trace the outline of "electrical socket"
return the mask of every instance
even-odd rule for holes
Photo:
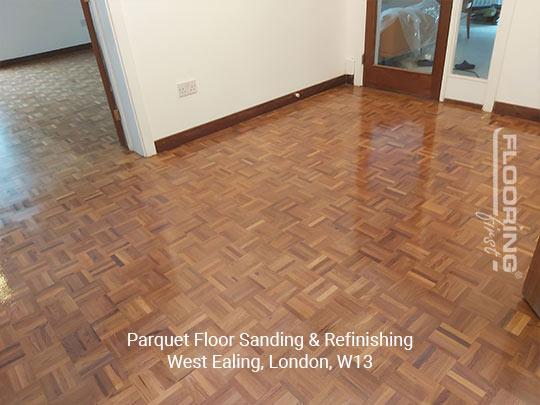
[[[180,98],[186,97],[197,93],[198,91],[196,79],[180,83],[177,84],[178,93]]]

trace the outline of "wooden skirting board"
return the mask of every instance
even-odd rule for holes
[[[3,67],[23,62],[59,55],[67,53],[74,52],[85,49],[89,49],[92,47],[91,43],[86,43],[84,44],[78,45],[45,52],[16,58],[0,61],[0,67]]]
[[[466,107],[476,109],[480,109],[480,111],[483,107],[482,105],[474,103],[457,100],[451,99],[446,99],[445,98],[444,103],[451,104],[458,106]]]
[[[260,115],[274,110],[338,86],[353,82],[353,75],[343,75],[278,98],[247,109],[193,128],[172,135],[155,141],[156,149],[158,153],[173,149],[188,142],[227,128]]]
[[[540,109],[538,109],[499,102],[496,102],[494,106],[493,112],[498,114],[511,116],[530,120],[540,122]]]

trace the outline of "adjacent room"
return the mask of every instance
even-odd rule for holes
[[[148,0],[7,0],[0,2],[0,404],[537,404],[540,396],[540,45],[540,2],[533,0],[232,0],[228,1]]]
[[[91,40],[81,4],[70,0],[55,0],[44,2],[35,0],[15,1],[3,1],[0,7],[0,36],[2,40],[0,50],[0,168],[3,178],[11,181],[3,181],[2,196],[4,203],[21,200],[25,193],[19,186],[34,174],[39,173],[47,166],[61,171],[68,167],[74,168],[85,160],[87,165],[92,165],[97,155],[111,148],[121,148],[96,60],[90,44]],[[13,181],[18,186],[7,187]],[[48,187],[44,183],[38,187]]]
[[[489,74],[489,70],[499,23],[503,0],[471,0],[464,2],[463,9],[463,18],[460,25],[458,42],[454,69],[454,73],[478,78],[487,79]]]

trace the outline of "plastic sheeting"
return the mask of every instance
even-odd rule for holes
[[[440,13],[440,4],[434,0],[424,0],[418,4],[406,7],[398,7],[385,10],[381,15],[381,21],[380,30],[383,31],[399,20],[406,41],[411,52],[418,53],[422,48],[436,43]]]

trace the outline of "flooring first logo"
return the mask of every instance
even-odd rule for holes
[[[512,163],[517,155],[517,134],[503,134],[503,128],[495,130],[493,137],[493,200],[492,213],[477,212],[476,216],[483,221],[486,234],[483,241],[484,251],[493,257],[492,265],[493,271],[497,272],[501,271],[512,274],[519,279],[523,277],[522,272],[518,271],[517,245],[518,239],[518,211],[517,207],[518,195],[517,187],[518,179],[518,172],[516,166]]]

